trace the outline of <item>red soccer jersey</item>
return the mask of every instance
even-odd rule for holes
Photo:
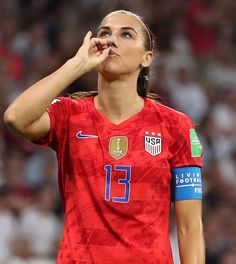
[[[171,169],[184,166],[201,166],[201,158],[191,157],[190,130],[193,126],[192,122],[185,115],[146,98],[144,108],[137,114],[118,125],[114,124],[95,109],[93,97],[85,99],[79,99],[61,98],[57,99],[49,106],[48,111],[51,121],[50,134],[38,143],[50,146],[57,152],[58,161],[59,185],[65,211],[65,219],[63,235],[57,260],[57,264],[113,264],[150,263],[169,264],[173,263],[169,237],[169,213],[171,197]]]

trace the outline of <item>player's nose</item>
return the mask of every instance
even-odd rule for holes
[[[108,39],[108,45],[109,47],[113,47],[117,48],[117,46],[116,42],[112,39]]]

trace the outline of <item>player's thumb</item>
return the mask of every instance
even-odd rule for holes
[[[104,49],[101,54],[100,57],[101,61],[103,61],[109,56],[109,52],[110,48],[109,47],[105,49]]]

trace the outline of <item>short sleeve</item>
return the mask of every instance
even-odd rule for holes
[[[172,136],[173,144],[171,148],[172,156],[170,163],[171,165],[171,169],[180,167],[191,166],[195,166],[202,167],[202,161],[201,159],[203,150],[194,125],[190,119],[186,116],[181,113],[179,117],[176,121],[175,128],[172,129]]]
[[[33,141],[32,142],[39,145],[48,146],[56,150],[57,146],[60,142],[63,136],[66,132],[66,129],[68,122],[70,111],[69,112],[70,106],[70,98],[64,97],[59,97],[55,99],[54,99],[50,105],[48,106],[47,111],[49,115],[50,121],[50,130],[47,136],[39,140]]]

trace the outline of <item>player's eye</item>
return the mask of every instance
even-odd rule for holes
[[[122,31],[122,36],[126,38],[132,38],[132,34],[128,31],[124,31],[123,33]]]
[[[102,30],[98,32],[97,36],[101,38],[104,37],[105,38],[110,36],[110,32],[106,30]]]

